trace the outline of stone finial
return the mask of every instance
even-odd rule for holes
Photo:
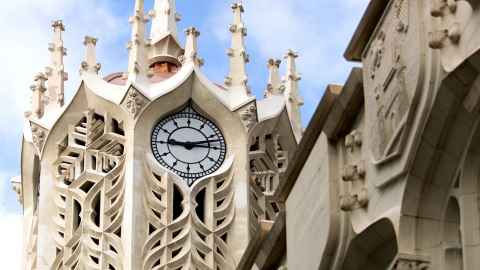
[[[285,88],[282,84],[281,81],[279,71],[280,63],[281,65],[281,60],[275,59],[269,59],[268,62],[267,67],[269,71],[269,77],[267,87],[264,94],[265,97],[269,97],[273,95],[282,95]]]
[[[147,20],[144,13],[144,0],[135,0],[135,6],[134,15],[130,17],[129,21],[132,25],[131,41],[129,43],[127,47],[129,50],[128,79],[131,81],[136,81],[142,78],[147,76],[147,72],[148,68],[146,46],[145,38],[146,24]]]
[[[155,0],[154,7],[149,13],[149,15],[152,19],[152,24],[150,37],[154,42],[170,34],[175,38],[177,38],[177,27],[176,23],[181,19],[180,15],[176,13],[176,5],[175,0]]]
[[[200,66],[203,65],[203,60],[198,57],[198,37],[200,36],[200,32],[194,27],[189,27],[191,28],[186,29],[185,34],[186,32],[186,41],[184,58],[184,62],[188,62],[193,61],[195,64]]]
[[[34,84],[30,87],[33,92],[32,99],[32,114],[38,118],[42,118],[44,114],[45,110],[45,102],[44,94],[46,90],[45,83],[47,79],[47,78],[44,73],[40,73],[35,76],[34,80]]]
[[[225,80],[225,84],[231,89],[229,90],[239,96],[246,96],[251,95],[248,86],[248,78],[246,70],[246,64],[250,60],[245,48],[244,39],[247,33],[246,28],[242,20],[242,14],[244,11],[244,6],[240,3],[234,3],[232,6],[232,10],[234,15],[233,24],[230,25],[229,29],[232,34],[232,41],[231,48],[227,50],[227,55],[229,56],[230,66],[229,74]]]
[[[48,81],[47,89],[48,95],[47,101],[49,105],[53,105],[62,107],[64,104],[64,82],[68,79],[68,75],[64,69],[64,56],[66,56],[67,52],[66,48],[64,46],[63,37],[63,33],[65,30],[65,26],[61,20],[57,20],[52,22],[53,33],[53,40],[49,45],[49,49],[51,56],[51,61],[50,65],[46,67],[46,74]]]
[[[81,73],[88,72],[98,74],[99,69],[100,71],[101,66],[96,60],[96,45],[98,41],[98,39],[93,37],[87,36],[86,36],[83,43],[85,46],[86,50],[85,59],[81,64],[80,74]]]
[[[20,176],[12,177],[10,181],[12,186],[13,191],[17,194],[17,199],[21,205],[22,204],[23,204],[22,186],[22,181]]]
[[[292,50],[288,50],[287,54],[285,56],[287,68],[286,76],[284,80],[285,86],[285,90],[284,94],[286,99],[287,109],[291,123],[297,142],[299,142],[301,138],[303,131],[301,123],[301,115],[300,108],[304,105],[304,101],[300,95],[298,81],[302,79],[297,72],[296,63],[296,58],[298,58],[298,54]]]

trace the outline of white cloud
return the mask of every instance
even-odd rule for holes
[[[30,97],[30,91],[29,87],[32,83],[32,79],[35,74],[42,71],[49,63],[48,44],[52,35],[51,21],[55,19],[63,19],[66,26],[66,30],[64,39],[68,50],[68,55],[66,59],[66,68],[71,80],[67,83],[67,92],[73,92],[73,88],[76,87],[79,64],[83,56],[82,38],[86,35],[100,36],[99,51],[107,51],[108,45],[116,41],[117,37],[124,32],[125,28],[116,27],[121,23],[110,11],[109,7],[94,0],[77,1],[73,0],[44,0],[40,1],[22,0],[16,1],[5,1],[0,10],[0,32],[2,36],[2,42],[0,46],[0,58],[3,62],[0,66],[0,81],[2,85],[0,92],[0,103],[3,108],[8,108],[9,114],[4,114],[0,119],[0,131],[4,132],[9,130],[20,128],[24,110],[29,107]]]

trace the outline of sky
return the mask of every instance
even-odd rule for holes
[[[48,45],[52,36],[50,24],[52,20],[62,19],[67,28],[63,38],[68,52],[65,65],[70,80],[65,84],[67,101],[72,97],[79,84],[78,70],[84,54],[83,39],[85,35],[98,37],[97,59],[102,65],[101,75],[127,70],[127,44],[130,34],[128,18],[133,12],[134,0],[17,0],[13,1],[3,1],[0,10],[0,58],[2,62],[0,66],[0,105],[4,114],[0,117],[0,257],[3,269],[19,269],[22,237],[21,208],[10,185],[10,178],[19,175],[20,150],[24,112],[30,107],[30,86],[36,73],[42,72],[49,63]],[[358,64],[345,62],[343,54],[369,0],[346,0],[338,1],[316,0],[244,0],[245,11],[244,20],[248,29],[246,44],[251,61],[248,65],[249,83],[258,99],[262,98],[267,81],[267,59],[272,58],[282,59],[288,48],[299,52],[298,69],[302,76],[300,88],[306,103],[302,110],[303,126],[307,125],[328,84],[343,84],[353,66]],[[228,59],[225,52],[231,42],[228,27],[232,19],[229,0],[178,0],[176,9],[183,17],[178,27],[180,40],[184,42],[183,29],[194,25],[201,33],[199,40],[199,54],[206,61],[202,71],[213,81],[222,83],[228,72]],[[145,0],[147,10],[153,6],[153,0]],[[282,62],[281,72],[285,75],[285,66]]]

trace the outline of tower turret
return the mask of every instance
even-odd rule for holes
[[[285,81],[285,96],[287,109],[291,123],[297,142],[300,141],[303,132],[301,122],[301,114],[300,109],[304,102],[302,97],[300,96],[298,83],[301,79],[300,75],[297,73],[296,64],[296,58],[298,58],[298,54],[290,49],[285,56],[287,67],[287,71]]]
[[[152,42],[156,42],[168,35],[170,35],[175,38],[177,38],[177,27],[176,23],[180,20],[180,15],[176,11],[176,5],[175,0],[155,0],[154,9],[149,12],[149,15],[152,19],[151,35],[150,35]]]
[[[268,62],[267,66],[269,71],[269,77],[267,87],[264,93],[264,97],[269,97],[273,95],[282,95],[285,89],[284,85],[282,83],[280,78],[279,69],[281,62],[281,60],[275,59],[269,59]]]
[[[48,80],[47,89],[47,101],[48,105],[53,105],[61,107],[64,105],[64,83],[68,78],[68,74],[64,70],[64,58],[67,52],[64,46],[62,34],[65,30],[64,24],[61,20],[57,20],[52,23],[54,33],[52,42],[49,45],[49,49],[51,57],[51,63],[46,69],[45,75],[46,75]]]
[[[185,31],[186,33],[186,41],[184,59],[184,63],[189,62],[191,61],[200,66],[203,65],[203,61],[198,55],[198,45],[197,40],[200,35],[200,32],[194,27],[190,27]]]
[[[45,95],[44,97],[46,90],[45,83],[47,79],[47,78],[44,73],[40,73],[35,76],[34,81],[35,82],[31,87],[32,93],[33,91],[32,98],[32,111],[31,111],[34,117],[38,118],[42,118],[45,112]]]
[[[96,56],[96,45],[98,40],[99,39],[88,36],[86,36],[84,40],[85,50],[85,59],[81,64],[81,68],[80,72],[82,73],[84,72],[88,72],[97,74],[101,67],[101,63],[97,63]]]
[[[250,91],[248,87],[248,78],[246,70],[246,65],[249,61],[249,57],[246,51],[245,44],[245,37],[247,34],[247,29],[242,20],[242,14],[244,11],[243,3],[235,3],[231,6],[234,14],[233,24],[230,25],[229,29],[232,34],[232,41],[231,48],[227,50],[230,62],[230,67],[229,74],[225,80],[225,84],[229,89],[232,95],[236,97],[244,97],[250,95]]]
[[[146,24],[147,20],[144,13],[144,0],[136,0],[135,3],[134,15],[129,20],[132,26],[131,40],[128,45],[129,52],[128,79],[133,82],[139,81],[146,76],[148,67],[146,47],[145,38],[145,34]]]
[[[180,16],[176,11],[175,0],[155,0],[154,9],[149,12],[149,16],[152,18],[152,24],[149,43],[149,63],[150,65],[161,62],[162,63],[167,63],[170,65],[180,66],[179,57],[183,55],[183,50],[177,38],[177,27],[176,23],[180,20]]]

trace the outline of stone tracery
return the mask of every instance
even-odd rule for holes
[[[281,206],[277,204],[273,198],[274,193],[279,184],[284,179],[288,163],[287,151],[282,147],[279,134],[269,134],[256,137],[250,148],[250,169],[251,173],[250,188],[250,193],[249,198],[251,203],[250,214],[250,233],[253,234],[258,230],[258,222],[260,219],[274,221],[280,210]]]
[[[191,189],[177,182],[176,178],[166,171],[156,171],[146,162],[145,167],[146,179],[144,203],[147,212],[148,228],[148,234],[142,251],[143,263],[143,269],[202,269],[223,270],[236,269],[233,259],[228,238],[235,215],[234,204],[232,161],[220,174],[205,178],[194,185]]]
[[[119,121],[107,114],[103,116],[88,110],[78,124],[69,127],[67,136],[58,146],[58,160],[54,165],[56,173],[56,194],[55,203],[57,207],[57,214],[54,218],[56,225],[57,234],[55,238],[57,244],[56,251],[56,258],[52,269],[76,269],[79,265],[87,266],[91,269],[123,269],[120,258],[122,257],[121,228],[123,212],[124,180],[123,182],[125,152],[124,147],[124,132]]]

